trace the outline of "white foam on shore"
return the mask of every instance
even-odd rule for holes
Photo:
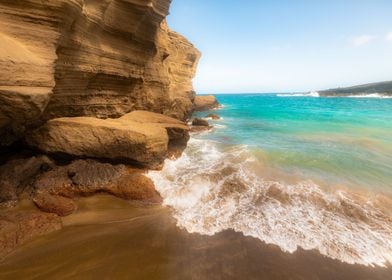
[[[244,145],[221,153],[216,143],[210,141],[191,139],[183,156],[177,160],[167,160],[162,171],[150,171],[149,174],[164,199],[164,204],[172,208],[178,225],[189,232],[212,235],[228,228],[259,239],[267,243],[277,245],[286,252],[295,252],[299,246],[307,250],[316,249],[322,254],[351,264],[376,265],[384,266],[388,262],[392,263],[392,216],[379,208],[376,200],[345,191],[327,192],[317,185],[309,181],[291,185],[265,180],[257,175],[258,162]]]
[[[330,95],[332,96],[326,95],[322,97],[341,98],[373,98],[388,99],[392,98],[392,96],[390,95],[386,95],[377,93],[374,93],[370,94],[341,95]],[[283,94],[278,94],[275,96],[280,97],[320,97],[320,94],[317,92],[311,92],[309,93],[303,93]]]
[[[335,97],[342,98],[375,98],[388,99],[392,98],[392,96],[378,93],[371,93],[367,94],[361,94],[343,95],[340,96],[338,95],[329,96],[327,95],[323,97],[332,97],[337,98]],[[278,94],[275,96],[280,97],[320,97],[319,93],[315,91],[313,91],[309,93],[304,93]]]
[[[385,99],[392,98],[392,96],[384,95],[377,93],[373,93],[375,94],[365,94],[351,95],[345,96],[343,97],[352,98],[380,98]]]

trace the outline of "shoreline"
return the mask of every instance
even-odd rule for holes
[[[75,216],[66,218],[64,229],[38,238],[20,247],[0,263],[0,277],[8,279],[30,275],[34,279],[78,277],[121,277],[126,278],[130,275],[139,279],[206,279],[235,279],[242,278],[259,280],[261,276],[272,279],[386,279],[392,271],[392,267],[370,267],[359,265],[351,265],[323,256],[317,252],[299,249],[293,254],[282,252],[279,247],[266,244],[255,238],[247,237],[233,231],[225,231],[212,236],[187,233],[185,230],[178,228],[169,208],[164,206],[140,207],[110,196],[100,195],[88,198],[83,198],[78,202],[81,206]]]
[[[346,189],[325,189],[314,183],[300,180],[293,184],[284,184],[277,178],[267,182],[257,175],[265,166],[255,168],[250,154],[231,150],[222,152],[205,138],[190,141],[190,149],[185,152],[184,156],[176,161],[168,161],[162,172],[151,172],[151,177],[164,199],[164,204],[172,207],[178,225],[187,229],[188,231],[210,235],[229,229],[234,229],[247,235],[257,237],[259,241],[277,245],[285,251],[294,252],[299,246],[308,250],[316,249],[323,255],[350,263],[386,265],[389,260],[390,212],[392,208],[388,204],[391,196],[368,196],[369,192],[363,193]]]
[[[361,279],[385,279],[392,271],[392,266],[386,263],[386,267],[349,264],[323,255],[316,250],[305,250],[299,247],[294,253],[283,252],[280,247],[232,230],[224,230],[211,236],[188,232],[178,227],[173,216],[173,210],[160,204],[141,204],[136,201],[132,202],[101,194],[97,194],[87,198],[79,197],[74,200],[78,205],[76,212],[69,216],[62,218],[62,229],[33,239],[18,247],[0,262],[0,276],[15,278],[31,274],[42,278],[59,276],[73,270],[76,276],[100,276],[103,272],[96,266],[114,266],[114,274],[125,278],[130,274],[151,279],[173,278],[173,275],[179,275],[177,279],[183,279],[193,274],[204,278],[209,277],[212,272],[218,279],[222,277],[235,279],[244,275],[250,279],[258,279],[259,275],[264,275],[269,279],[314,279],[346,279],[350,278]],[[78,268],[69,267],[50,269],[52,259],[46,256],[55,256],[52,266],[65,261],[57,252],[65,252],[65,256],[78,256],[78,263],[68,262]],[[15,268],[22,267],[30,259],[40,259],[30,263],[32,271]],[[78,252],[79,247],[83,248],[84,243],[95,245],[84,249],[90,252],[88,256],[82,251]],[[120,257],[129,260],[128,264],[123,263],[124,267],[120,267],[116,264],[121,262]],[[158,254],[160,258],[144,252],[147,248]],[[127,246],[130,237],[135,248]],[[141,271],[138,264],[149,264]],[[105,255],[106,251],[116,252],[111,255]],[[200,128],[208,131],[210,125]],[[133,258],[132,253],[139,255],[138,259]],[[172,245],[176,241],[180,245]],[[74,241],[72,236],[78,236]],[[91,269],[91,262],[95,263]],[[229,271],[224,267],[230,267]],[[312,269],[308,267],[311,263]],[[166,277],[161,275],[167,273]]]

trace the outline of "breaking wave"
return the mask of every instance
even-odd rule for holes
[[[262,167],[246,146],[239,146],[222,151],[214,141],[191,139],[183,156],[177,160],[167,160],[162,171],[150,171],[149,174],[164,199],[164,204],[172,208],[178,225],[190,232],[211,235],[227,229],[232,229],[245,235],[257,238],[267,243],[277,245],[285,252],[295,252],[299,246],[307,250],[316,249],[322,254],[351,264],[376,265],[383,266],[392,261],[392,221],[390,209],[391,198],[379,195],[370,197],[345,190],[327,191],[310,181],[288,184],[277,181],[268,181],[259,176]]]
[[[309,93],[303,93],[287,94],[278,94],[275,96],[282,97],[318,97],[320,96],[318,92],[311,92]]]
[[[381,94],[377,93],[373,93],[371,94],[362,94],[342,95],[323,95],[323,97],[343,98],[376,98],[387,99],[392,98],[392,96],[390,95]],[[285,94],[278,94],[275,96],[280,97],[320,97],[320,94],[317,92],[311,92],[309,93],[305,93]]]

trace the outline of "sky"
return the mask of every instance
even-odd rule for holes
[[[168,21],[170,27],[185,36],[203,53],[194,82],[196,93],[248,93],[309,91],[381,81],[392,80],[392,0],[173,0]]]

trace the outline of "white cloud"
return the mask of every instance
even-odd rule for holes
[[[371,35],[363,35],[359,36],[352,38],[352,42],[355,47],[359,47],[367,44],[371,42],[375,37]]]
[[[387,41],[392,42],[392,32],[391,32],[387,34],[385,38],[386,38]]]

